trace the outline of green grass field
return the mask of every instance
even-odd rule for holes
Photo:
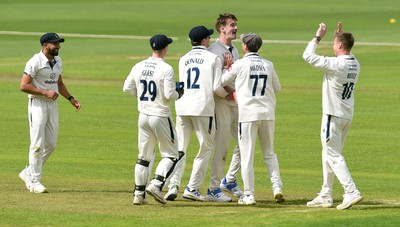
[[[400,1],[387,0],[323,1],[312,0],[298,1],[293,0],[273,1],[265,0],[243,1],[235,0],[228,2],[207,0],[199,1],[168,0],[164,1],[130,1],[82,0],[58,1],[0,0],[0,125],[1,129],[0,178],[0,226],[225,226],[400,226],[400,165],[398,152],[400,100],[399,54],[400,50],[400,22],[389,23],[390,18],[400,19]],[[199,25],[212,27],[217,15],[223,12],[232,12],[238,17],[239,33],[257,32],[266,40],[260,54],[274,63],[282,85],[282,92],[278,95],[275,146],[279,159],[286,201],[282,206],[274,203],[267,172],[258,147],[255,161],[257,206],[239,206],[236,198],[233,203],[189,202],[179,196],[177,201],[162,205],[150,198],[148,206],[133,206],[134,169],[137,153],[137,101],[122,92],[123,83],[132,66],[150,55],[148,39],[108,38],[79,38],[67,34],[95,34],[149,37],[160,32],[175,38],[166,60],[177,71],[179,58],[191,48],[187,38],[190,28]],[[343,21],[344,30],[352,31],[357,41],[353,51],[361,63],[361,74],[356,92],[355,118],[343,152],[351,173],[364,198],[362,203],[344,211],[333,209],[312,209],[305,206],[306,202],[315,197],[322,183],[321,152],[319,133],[321,114],[321,91],[322,73],[306,64],[301,56],[307,41],[311,40],[320,22],[325,22],[331,35],[338,21]],[[60,126],[58,147],[44,168],[42,182],[50,191],[46,194],[35,194],[28,192],[18,175],[28,161],[29,137],[26,94],[19,91],[19,84],[26,61],[40,50],[39,35],[10,35],[5,31],[35,32],[42,33],[52,31],[65,34],[66,41],[60,52],[64,66],[63,78],[70,91],[83,105],[77,114],[66,100],[59,100]],[[182,184],[188,183],[193,158],[197,152],[198,146],[194,136],[188,151],[188,162]],[[318,49],[318,53],[331,56],[333,36],[327,36]],[[336,180],[334,193],[335,205],[341,203],[343,190]],[[305,43],[275,43],[270,40],[301,41]],[[207,177],[201,190],[204,194],[210,182]]]

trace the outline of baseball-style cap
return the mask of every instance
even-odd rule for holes
[[[202,26],[196,26],[190,30],[189,37],[193,42],[199,42],[205,38],[212,35],[214,31],[212,30],[214,29],[207,29],[206,27]]]
[[[154,50],[161,50],[163,49],[173,42],[173,40],[164,35],[160,34],[156,35],[155,34],[152,38],[151,36],[150,42],[151,48]]]
[[[258,34],[252,33],[247,33],[245,34],[241,34],[240,38],[242,41],[242,42],[246,44],[248,49],[253,52],[257,52],[262,45],[262,39]]]
[[[65,40],[64,38],[60,38],[56,33],[47,33],[43,35],[42,36],[40,39],[41,46],[42,45],[45,43],[62,42],[66,41]]]

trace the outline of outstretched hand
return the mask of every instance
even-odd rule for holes
[[[327,31],[327,27],[324,23],[320,23],[319,26],[319,27],[316,33],[316,36],[323,38],[325,35]]]
[[[337,33],[342,32],[342,22],[338,22],[337,29],[334,34],[335,37],[337,34]]]

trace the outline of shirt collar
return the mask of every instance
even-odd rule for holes
[[[150,60],[157,61],[164,61],[163,58],[159,58],[150,56],[148,59]]]
[[[233,46],[234,45],[230,46],[229,46],[225,44],[218,38],[216,41],[218,43],[222,46],[228,50],[229,50],[230,47],[232,48],[232,50],[236,48]]]
[[[39,54],[41,63],[44,64],[45,64],[50,61],[48,59],[44,54],[42,50],[41,50]]]
[[[259,54],[255,52],[250,52],[246,54],[245,53],[244,57],[253,56],[259,56]]]
[[[202,49],[206,50],[208,49],[204,46],[200,45],[198,46],[194,46],[193,45],[192,50],[197,49]]]

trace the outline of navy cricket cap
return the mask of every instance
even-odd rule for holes
[[[214,29],[207,29],[206,27],[202,26],[196,26],[190,30],[189,37],[190,38],[192,42],[199,42],[205,38],[212,35],[214,31],[212,30]]]
[[[64,38],[60,38],[56,33],[47,33],[43,35],[42,36],[40,39],[41,46],[42,45],[45,43],[63,42],[66,40]]]
[[[163,49],[173,42],[173,40],[164,35],[160,34],[156,35],[155,34],[152,38],[151,36],[150,42],[151,48],[154,50],[161,50]]]

